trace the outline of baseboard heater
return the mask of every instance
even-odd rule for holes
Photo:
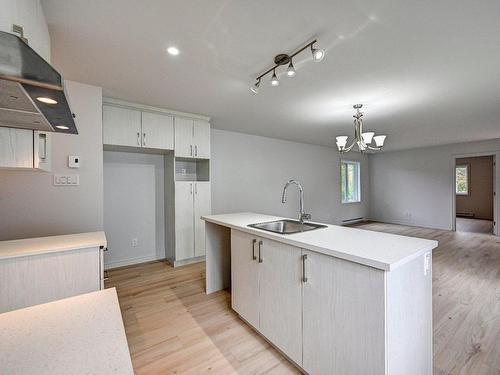
[[[469,213],[471,212],[467,213],[468,212],[458,213],[457,211],[456,216],[459,217],[469,218],[473,218],[475,217],[474,213]]]
[[[350,219],[342,220],[342,225],[347,225],[362,222],[366,220],[362,217],[358,217],[360,218],[356,218]]]

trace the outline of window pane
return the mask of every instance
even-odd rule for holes
[[[360,171],[359,162],[342,161],[341,166],[341,197],[343,203],[358,202],[360,201],[359,182],[360,175]]]
[[[462,166],[456,166],[456,194],[466,195],[469,193],[468,180],[468,168],[467,164]]]

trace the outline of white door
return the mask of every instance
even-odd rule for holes
[[[103,143],[109,145],[115,145],[141,147],[141,112],[136,110],[112,106],[107,105],[103,105]]]
[[[175,153],[174,151],[176,157],[194,157],[193,134],[193,121],[194,120],[180,117],[176,117],[175,120]]]
[[[302,365],[302,286],[301,249],[271,240],[263,239],[261,247],[261,261],[258,265],[259,269],[259,287],[260,295],[259,299],[260,313],[260,331],[268,340],[272,342],[289,357],[298,364]]]
[[[0,127],[0,167],[11,168],[34,168],[33,159],[33,130]]]
[[[156,113],[142,112],[142,147],[149,148],[167,150],[173,150],[174,138],[174,132],[173,117]]]
[[[196,257],[205,255],[205,225],[204,221],[199,218],[204,215],[209,215],[211,212],[211,195],[210,182],[195,182],[194,209],[194,219],[195,241],[195,255]]]
[[[258,301],[259,297],[258,260],[258,256],[257,258],[259,238],[236,230],[231,230],[231,292],[232,308],[244,319],[250,324],[258,329],[259,325],[259,305]]]
[[[194,156],[197,158],[203,158],[210,159],[210,123],[206,121],[200,120],[194,120],[193,145],[194,143]]]
[[[175,185],[175,260],[177,261],[194,257],[194,221],[193,208],[194,182],[176,182]]]
[[[385,340],[385,320],[384,271],[325,255],[303,250],[302,254],[307,256],[305,263],[305,275],[308,279],[303,284],[303,367],[308,374],[336,374],[381,375],[385,374],[385,358],[384,354]]]

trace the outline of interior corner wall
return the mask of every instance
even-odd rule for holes
[[[347,220],[367,217],[369,207],[369,179],[368,156],[353,152],[344,157],[349,160],[358,160],[361,164],[361,203],[342,204],[340,190],[340,161],[342,157],[335,148],[287,141],[221,130],[211,129],[211,148],[212,152],[210,174],[212,185],[212,210],[213,214],[248,211],[295,218],[298,214],[298,189],[294,186],[289,187],[287,204],[281,204],[281,196],[284,185],[288,180],[293,179],[300,181],[304,189],[305,212],[312,214],[312,220],[340,225],[343,220]]]
[[[103,162],[102,139],[102,88],[69,81],[65,81],[66,87],[72,110],[76,115],[75,119],[79,135],[52,134],[52,172],[19,170],[0,170],[0,240],[6,240],[103,230]],[[80,186],[53,186],[53,174],[79,174]],[[77,155],[81,161],[80,169],[68,169],[68,155]]]
[[[494,189],[493,156],[481,156],[483,157],[460,158],[456,160],[456,165],[468,165],[469,191],[468,195],[456,195],[456,214],[472,214],[473,218],[488,220],[493,220],[494,217],[493,212],[494,198],[493,200]]]
[[[455,199],[454,188],[454,172],[455,158],[487,153],[495,154],[498,161],[500,156],[500,138],[488,141],[472,142],[397,151],[387,151],[376,154],[370,155],[370,219],[390,223],[412,225],[433,228],[452,230],[454,221],[453,208]],[[500,186],[500,170],[498,162],[496,168],[496,186]],[[500,212],[498,198],[495,204],[495,210],[497,217]]]

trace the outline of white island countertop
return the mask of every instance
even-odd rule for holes
[[[92,232],[53,236],[14,240],[4,241],[0,241],[0,259],[4,259],[43,254],[54,252],[68,251],[85,248],[107,246],[105,234],[102,230],[96,232]]]
[[[0,315],[0,373],[12,375],[38,374],[36,375],[80,374],[107,375],[111,374],[132,375],[133,370],[117,296],[116,289],[112,288],[4,313]]]
[[[249,224],[285,219],[281,217],[246,212],[238,213],[202,216],[202,220],[274,240],[294,246],[354,262],[386,271],[390,271],[403,264],[430,251],[438,246],[437,241],[397,235],[334,225],[328,225],[324,228],[293,234],[280,234],[249,227]]]

